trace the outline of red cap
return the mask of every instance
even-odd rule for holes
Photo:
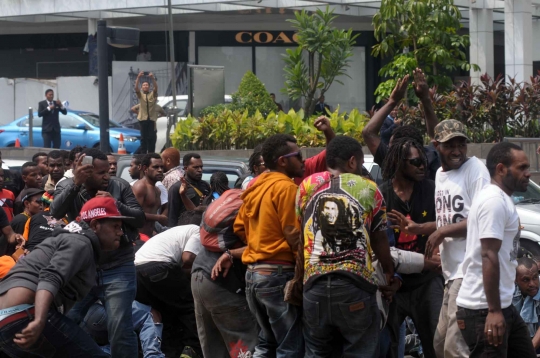
[[[102,219],[133,219],[130,217],[122,216],[118,209],[116,205],[116,200],[110,197],[97,197],[92,199],[91,199],[84,204],[80,212],[80,216],[81,220],[88,222],[95,219],[97,220]]]

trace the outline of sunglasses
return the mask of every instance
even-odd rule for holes
[[[302,154],[299,150],[298,152],[295,152],[289,153],[285,155],[281,156],[277,159],[276,158],[276,163],[279,159],[280,158],[284,158],[297,157],[299,161],[302,161]]]
[[[407,161],[412,165],[416,167],[420,167],[426,164],[423,158],[413,158],[411,159],[405,159],[403,160]]]
[[[262,162],[256,165],[259,167],[264,166],[266,165],[264,164],[266,163]]]

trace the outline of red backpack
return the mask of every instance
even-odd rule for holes
[[[231,249],[239,246],[239,239],[232,235],[224,235],[225,232],[233,225],[239,210],[243,202],[241,198],[243,190],[239,189],[229,189],[223,193],[220,197],[212,202],[208,207],[203,215],[200,231],[200,239],[203,246],[210,251],[217,252],[223,252],[227,249]]]

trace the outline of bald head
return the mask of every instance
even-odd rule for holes
[[[166,172],[180,165],[180,152],[178,149],[174,148],[166,148],[161,154],[162,159],[164,164],[164,168]]]

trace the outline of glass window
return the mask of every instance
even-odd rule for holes
[[[33,119],[33,126],[36,127],[41,127],[42,125],[42,117],[38,117],[36,114]],[[29,125],[29,121],[27,116],[25,119],[20,122],[19,122],[18,126],[21,127],[28,127]]]
[[[77,125],[78,125],[84,122],[70,115],[65,115],[60,113],[59,118],[59,120],[61,128],[65,128],[76,129]]]
[[[276,94],[276,102],[282,105],[284,112],[288,110],[290,106],[288,97],[280,92],[284,87],[285,80],[284,73],[284,63],[282,54],[286,54],[286,49],[290,48],[294,50],[294,47],[256,47],[256,68],[257,76],[264,84],[268,92]]]
[[[214,47],[200,46],[198,49],[198,65],[221,66],[225,66],[225,94],[231,94],[237,91],[237,90],[242,78],[247,71],[252,70],[252,47]]]
[[[351,77],[341,76],[336,79],[343,81],[343,85],[335,81],[332,84],[329,91],[325,95],[325,101],[331,108],[333,112],[339,104],[340,106],[340,111],[349,111],[355,108],[361,111],[366,111],[366,90],[365,57],[365,47],[354,47],[350,65],[347,69],[347,74]]]

